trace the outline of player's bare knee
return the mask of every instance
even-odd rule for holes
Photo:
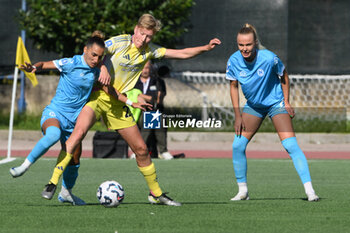
[[[74,133],[71,136],[73,139],[74,140],[79,142],[83,140],[87,133],[87,132],[78,128],[76,129],[74,129]]]
[[[137,155],[135,156],[142,157],[147,157],[148,155],[148,150],[146,145],[139,145],[138,147],[137,145],[137,149],[136,147],[134,153]]]

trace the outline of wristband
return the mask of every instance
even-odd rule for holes
[[[33,65],[32,66],[33,69],[37,69],[37,67]]]
[[[130,106],[132,106],[133,102],[129,99],[127,99],[126,104]]]

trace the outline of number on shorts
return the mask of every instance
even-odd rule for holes
[[[133,115],[130,113],[130,108],[129,110],[128,106],[125,105],[125,106],[122,107],[126,110],[124,111],[126,111],[125,116],[127,118]]]

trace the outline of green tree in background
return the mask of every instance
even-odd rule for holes
[[[62,57],[66,57],[81,53],[84,43],[94,30],[99,30],[106,34],[106,39],[119,34],[132,33],[139,17],[144,13],[149,13],[153,15],[162,22],[163,26],[160,32],[157,33],[153,41],[167,47],[173,48],[180,37],[188,29],[183,25],[186,23],[191,12],[191,8],[194,4],[194,0],[86,0],[82,1],[58,0],[27,0],[28,8],[27,12],[19,11],[19,22],[22,28],[26,30],[27,34],[32,40],[36,48],[57,53]]]

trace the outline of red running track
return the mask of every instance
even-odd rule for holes
[[[170,152],[173,154],[185,153],[186,158],[231,158],[233,152],[229,151],[225,151],[219,150],[221,151],[209,150],[171,150]],[[350,151],[304,151],[307,158],[312,159],[350,159]],[[247,151],[247,158],[260,159],[286,159],[290,156],[284,151]],[[29,154],[30,150],[12,150],[11,155],[13,157],[25,157]],[[43,157],[57,157],[59,152],[58,150],[49,150]],[[82,157],[88,158],[92,156],[92,151],[86,150],[82,152]],[[0,155],[6,156],[7,151],[5,150],[0,150]]]

